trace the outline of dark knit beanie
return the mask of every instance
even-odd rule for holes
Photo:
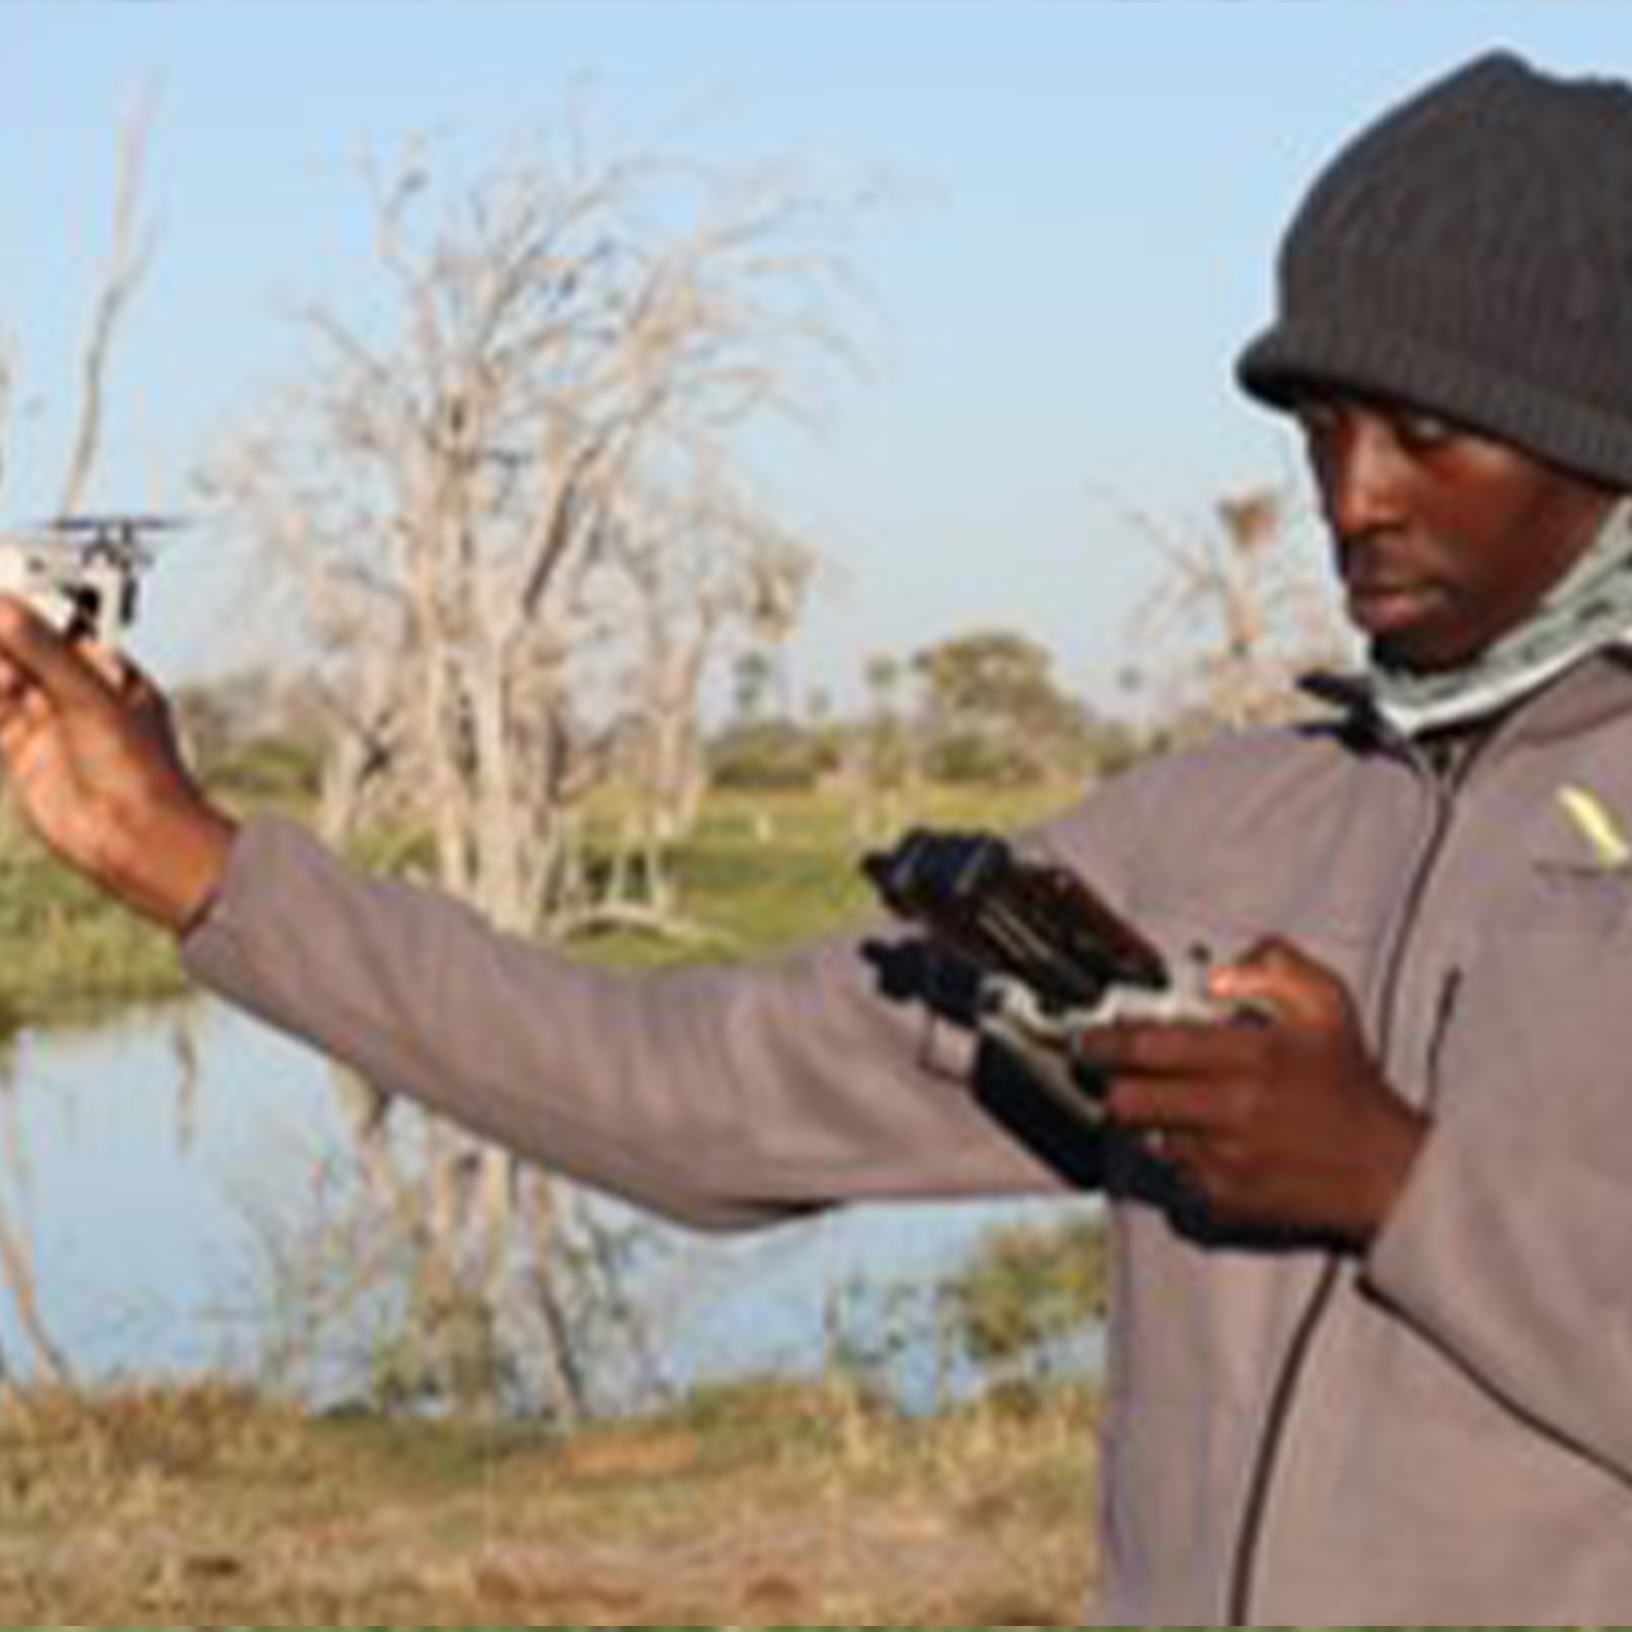
[[[1279,254],[1277,321],[1241,354],[1237,376],[1249,393],[1284,408],[1309,386],[1332,386],[1402,400],[1621,490],[1632,490],[1632,87],[1616,81],[1556,79],[1503,52],[1482,57],[1403,103],[1360,134],[1315,182],[1293,220]]]

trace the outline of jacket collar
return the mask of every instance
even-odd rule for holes
[[[1466,728],[1477,734],[1491,730],[1509,746],[1556,741],[1589,732],[1621,716],[1632,716],[1632,648],[1618,644],[1598,649],[1523,699]],[[1339,714],[1344,735],[1357,747],[1411,755],[1414,744],[1389,724],[1377,708],[1364,673],[1315,671],[1300,678],[1300,689]]]

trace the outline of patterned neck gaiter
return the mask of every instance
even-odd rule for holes
[[[1373,660],[1369,674],[1371,698],[1379,714],[1399,733],[1408,738],[1485,716],[1537,689],[1588,654],[1619,642],[1632,643],[1632,500],[1623,499],[1611,509],[1593,544],[1539,604],[1532,616],[1458,669],[1421,674],[1389,668]]]

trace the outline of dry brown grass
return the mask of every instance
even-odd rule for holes
[[[661,1418],[604,1426],[562,1440],[524,1429],[308,1418],[219,1385],[123,1392],[90,1399],[45,1395],[13,1402],[0,1419],[0,1603],[10,1624],[371,1625],[1047,1625],[1079,1623],[1090,1524],[1089,1407],[1063,1394],[1030,1411],[989,1407],[932,1422],[903,1422],[843,1390],[775,1383],[725,1388]]]

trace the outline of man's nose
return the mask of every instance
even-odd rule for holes
[[[1324,514],[1332,531],[1339,538],[1360,537],[1399,521],[1399,452],[1388,427],[1379,417],[1364,413],[1347,414],[1331,430],[1316,454],[1316,474]]]

